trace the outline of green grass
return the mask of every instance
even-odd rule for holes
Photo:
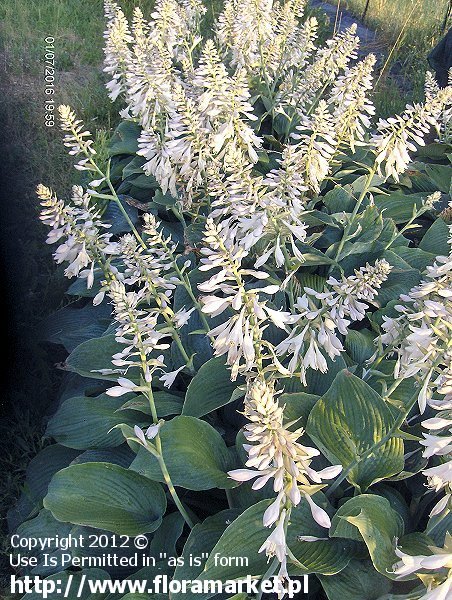
[[[11,370],[14,375],[15,388],[9,392],[9,404],[17,409],[8,416],[3,415],[0,427],[0,598],[9,598],[8,540],[6,514],[20,494],[26,468],[31,459],[42,447],[43,417],[57,396],[60,377],[53,364],[57,359],[53,353],[51,357],[39,344],[38,327],[41,320],[60,306],[68,283],[56,269],[51,256],[52,248],[45,244],[45,231],[38,221],[38,203],[35,193],[37,183],[42,182],[54,188],[62,196],[68,193],[77,176],[70,159],[66,154],[59,129],[45,127],[44,58],[46,36],[55,37],[55,104],[68,103],[83,116],[91,130],[96,132],[96,146],[102,153],[111,131],[118,121],[118,106],[112,106],[106,94],[102,70],[104,21],[102,0],[0,0],[0,129],[2,133],[0,141],[2,192],[8,204],[2,213],[2,249],[9,267],[8,278],[4,291],[14,312],[13,334],[17,347],[17,359]],[[124,0],[122,4],[129,14],[136,3],[147,13],[152,5],[151,0]]]
[[[65,156],[58,127],[51,129],[44,126],[44,85],[44,71],[45,37],[50,36],[55,37],[55,104],[67,103],[82,114],[89,127],[95,130],[109,131],[117,123],[117,107],[112,106],[105,91],[102,70],[104,17],[103,19],[103,0],[11,0],[4,0],[0,4],[0,52],[3,74],[12,91],[7,112],[20,131],[19,139],[27,156],[27,163],[35,181],[42,179],[62,192],[67,192],[73,180],[69,161]],[[125,0],[122,4],[129,16],[136,4],[146,13],[152,8],[153,0]],[[101,139],[105,140],[106,136],[101,134]]]
[[[384,69],[377,84],[375,102],[378,114],[386,116],[403,109],[407,101],[422,101],[425,72],[429,67],[426,57],[442,36],[445,17],[448,9],[449,0],[369,0],[368,6],[364,22],[367,27],[376,31],[380,41],[379,46],[386,47]],[[363,15],[368,0],[327,0],[333,4],[350,11],[360,19]],[[445,30],[452,25],[452,21],[449,15]]]
[[[441,32],[448,6],[448,0],[369,0],[365,21],[368,26],[384,33],[390,40],[395,41],[401,33],[401,45],[406,48],[411,48],[423,51],[431,49],[438,39]],[[339,0],[340,6],[353,12],[358,16],[362,17],[367,0]],[[338,0],[334,0],[330,3],[337,4]]]
[[[56,40],[56,51],[60,71],[70,71],[89,66],[98,66],[102,56],[104,22],[102,0],[26,0],[3,0],[0,10],[0,19],[2,23],[4,47],[11,61],[11,66],[15,71],[37,73],[40,68],[45,36],[53,36]],[[154,5],[152,0],[126,0],[120,3],[129,17],[135,5],[141,7],[145,13]]]

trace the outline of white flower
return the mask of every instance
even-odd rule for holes
[[[437,257],[435,263],[427,268],[423,279],[419,285],[411,289],[409,293],[400,297],[402,304],[394,306],[401,316],[396,318],[385,318],[382,327],[385,332],[381,337],[381,343],[394,347],[397,357],[395,376],[405,378],[415,377],[420,389],[418,397],[419,406],[422,414],[428,405],[438,408],[447,408],[450,401],[452,374],[452,351],[450,347],[450,324],[452,320],[452,306],[450,299],[452,292],[452,256],[448,257]],[[433,399],[434,391],[444,396],[444,400]]]
[[[75,166],[76,169],[94,171],[94,167],[90,162],[90,157],[97,154],[93,147],[93,142],[90,132],[84,129],[84,125],[82,121],[78,119],[70,107],[66,105],[61,105],[58,108],[62,130],[66,132],[64,139],[64,145],[69,149],[68,154],[74,156],[83,156]]]
[[[299,368],[301,380],[305,383],[307,368],[327,372],[327,363],[324,352],[333,360],[343,352],[343,346],[337,332],[346,336],[350,322],[362,320],[365,316],[368,304],[362,301],[373,302],[380,286],[386,279],[391,269],[386,260],[377,260],[374,266],[368,264],[356,271],[354,276],[344,277],[340,281],[332,277],[327,280],[325,289],[321,292],[305,287],[305,294],[297,299],[294,309],[296,310],[286,322],[295,324],[288,337],[275,348],[277,356],[291,357],[287,367],[293,375]]]
[[[136,436],[141,442],[145,447],[148,447],[148,440],[152,440],[158,435],[160,427],[161,427],[161,423],[159,422],[147,428],[145,432],[137,425],[134,426],[134,432]]]
[[[376,61],[375,56],[371,54],[352,67],[345,70],[344,74],[337,78],[332,89],[329,101],[334,107],[334,118],[337,136],[340,144],[348,144],[353,152],[356,144],[360,144],[364,139],[365,134],[370,125],[370,118],[375,112],[373,104],[367,97],[368,92],[372,89],[372,71]]]
[[[170,388],[173,384],[179,372],[181,372],[185,367],[185,365],[182,365],[182,366],[175,370],[171,372],[165,373],[158,379],[163,382],[163,383],[166,388]]]
[[[436,436],[423,433],[425,439],[420,441],[420,444],[424,445],[426,448],[423,453],[424,457],[428,458],[434,455],[442,456],[448,454],[452,451],[452,435],[446,436]]]
[[[398,579],[408,576],[414,573],[420,578],[427,589],[425,594],[419,597],[419,600],[448,600],[449,596],[449,592],[452,588],[452,538],[450,533],[446,533],[444,548],[430,547],[432,554],[428,555],[412,556],[405,553],[398,548],[395,549],[396,554],[401,558],[400,562],[394,565],[394,572]],[[423,571],[435,571],[432,575],[423,573]]]
[[[263,523],[264,527],[268,527],[274,524],[279,519],[281,512],[281,504],[284,494],[282,490],[278,495],[275,501],[268,507],[264,513],[263,518]]]
[[[448,485],[449,487],[452,483],[452,459],[446,462],[430,468],[426,469],[421,472],[429,479],[429,486],[437,492],[441,489]]]
[[[110,257],[119,254],[119,247],[117,243],[112,241],[110,233],[102,233],[102,230],[108,228],[100,219],[100,215],[89,193],[85,193],[80,186],[73,186],[71,203],[66,203],[58,199],[49,188],[39,184],[36,192],[41,200],[42,210],[40,220],[51,228],[47,238],[47,243],[51,244],[61,242],[54,253],[54,258],[58,265],[64,262],[69,263],[64,273],[67,278],[75,277],[86,278],[88,290],[94,283],[94,267],[99,265],[107,279],[116,278],[117,274],[110,264]]]
[[[176,286],[171,279],[171,266],[172,258],[162,245],[166,242],[171,243],[170,237],[166,241],[160,236],[156,243],[152,238],[147,240],[147,246],[146,250],[138,243],[134,235],[126,234],[120,239],[119,244],[125,267],[123,278],[124,283],[128,285],[139,285],[143,293],[147,293],[151,297],[158,300],[159,304],[165,308]],[[142,231],[147,232],[149,217]],[[159,223],[155,223],[156,228]]]
[[[249,253],[235,241],[234,232],[225,225],[221,226],[217,225],[209,218],[206,224],[204,240],[205,245],[201,250],[201,271],[218,270],[209,279],[198,286],[201,291],[212,292],[216,295],[201,296],[202,312],[214,316],[218,316],[225,312],[227,308],[232,308],[235,313],[209,332],[216,357],[227,354],[227,362],[232,368],[232,378],[236,379],[238,372],[248,372],[255,368],[257,360],[262,360],[256,353],[256,347],[260,342],[265,327],[264,323],[269,319],[274,321],[279,327],[287,316],[271,309],[267,312],[266,301],[260,298],[261,294],[274,295],[280,287],[276,285],[257,287],[247,283],[247,278],[265,279],[269,276],[264,272],[242,268],[242,261]]]
[[[107,28],[104,34],[105,44],[105,66],[104,71],[110,75],[111,79],[106,86],[109,92],[109,96],[112,101],[116,100],[120,94],[125,92],[126,88],[125,80],[127,69],[131,59],[131,53],[129,46],[133,39],[130,34],[128,22],[123,13],[116,4],[105,2],[105,12],[108,20],[107,24]]]
[[[160,333],[156,329],[159,313],[158,309],[145,309],[139,306],[146,299],[146,293],[142,290],[138,292],[127,292],[123,283],[114,280],[109,287],[109,292],[114,309],[115,319],[118,325],[116,332],[116,340],[120,343],[125,345],[124,349],[113,356],[112,363],[116,366],[128,369],[135,367],[140,369],[146,382],[151,383],[153,372],[157,369],[162,369],[164,365],[161,357],[151,358],[151,353],[169,348],[170,344],[165,341],[168,337],[169,333]],[[124,387],[122,381],[125,386],[131,386],[129,380],[125,380],[121,377],[118,381],[120,388]],[[117,393],[116,388],[111,388]]]
[[[287,553],[286,537],[285,532],[285,524],[286,510],[284,509],[281,513],[278,524],[264,543],[259,549],[259,552],[265,552],[269,560],[275,556],[280,562],[283,562]]]
[[[315,504],[309,495],[305,493],[305,497],[310,507],[312,515],[315,521],[321,526],[329,529],[331,525],[331,522],[329,517],[325,510]]]
[[[177,329],[181,328],[188,323],[189,320],[191,315],[197,307],[192,307],[191,309],[187,310],[183,308],[177,311],[174,315],[174,322]]]
[[[271,42],[276,32],[276,23],[272,0],[243,0],[239,3],[235,0],[228,0],[225,4],[224,9],[218,20],[217,35],[221,45],[232,53],[232,65],[244,66],[253,73],[259,66],[263,68],[266,63],[265,49]]]
[[[377,126],[378,132],[372,136],[371,142],[376,148],[376,163],[379,174],[383,174],[387,178],[391,176],[398,182],[399,175],[405,171],[410,161],[409,151],[416,151],[417,145],[424,146],[424,137],[430,130],[430,128],[438,125],[438,120],[445,106],[452,102],[452,87],[442,89],[433,97],[428,98],[424,105],[407,106],[404,113],[388,119],[380,119]]]
[[[256,491],[273,478],[273,488],[277,495],[276,499],[266,510],[263,517],[263,526],[270,526],[279,520],[285,505],[289,502],[294,506],[298,505],[304,496],[309,504],[314,520],[324,527],[330,528],[330,521],[326,512],[314,503],[310,495],[320,488],[311,486],[310,480],[321,483],[323,479],[331,479],[342,471],[341,465],[326,468],[318,472],[310,467],[311,459],[320,453],[317,449],[304,446],[297,441],[302,434],[302,430],[289,431],[283,423],[283,408],[277,403],[273,386],[259,379],[248,379],[244,413],[250,422],[245,426],[244,435],[249,444],[243,445],[249,457],[245,464],[248,469],[239,469],[229,472],[229,476],[236,481],[242,482],[256,479],[252,487]]]
[[[119,377],[117,381],[119,385],[108,389],[106,392],[108,396],[117,397],[132,392],[140,388],[135,383],[128,379],[123,377]]]

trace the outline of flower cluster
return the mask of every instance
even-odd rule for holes
[[[415,377],[419,383],[420,389],[418,401],[421,412],[425,411],[427,404],[433,407],[446,409],[452,407],[452,360],[450,326],[452,319],[452,255],[437,257],[435,264],[427,268],[424,279],[406,295],[401,296],[400,300],[404,303],[395,307],[401,316],[394,318],[384,317],[383,329],[386,333],[381,338],[382,343],[390,346],[397,355],[395,377],[407,378]],[[433,398],[434,392],[444,396],[443,401]]]
[[[425,439],[420,442],[425,448],[423,454],[424,458],[438,457],[438,464],[428,468],[422,472],[427,477],[429,487],[436,493],[443,491],[445,494],[437,503],[431,511],[430,516],[441,514],[452,508],[450,504],[452,493],[452,420],[448,411],[439,412],[437,416],[423,421],[422,426],[430,432],[423,434]]]
[[[246,286],[246,279],[250,278],[258,281],[267,279],[270,275],[264,271],[242,268],[242,262],[248,253],[243,248],[234,243],[234,237],[225,227],[221,228],[208,218],[205,231],[200,270],[204,271],[217,270],[208,280],[198,286],[201,291],[210,294],[202,297],[203,312],[213,317],[220,315],[231,308],[235,313],[223,323],[210,331],[215,355],[220,356],[227,354],[227,362],[231,367],[233,380],[241,372],[248,372],[255,368],[256,364],[261,366],[264,358],[262,354],[263,345],[262,340],[265,321],[270,320],[278,327],[283,327],[285,313],[271,309],[261,295],[273,295],[280,289],[277,285],[258,286],[256,282]]]
[[[320,292],[308,287],[304,288],[304,295],[298,298],[294,306],[295,310],[288,322],[295,324],[288,337],[275,348],[278,356],[291,357],[288,367],[291,375],[299,370],[301,379],[306,384],[306,372],[309,368],[326,372],[328,368],[326,359],[322,349],[332,360],[343,351],[343,346],[338,334],[346,335],[351,322],[364,319],[368,308],[368,303],[372,303],[381,284],[386,280],[391,268],[386,260],[378,260],[374,266],[368,264],[356,271],[354,275],[347,277],[343,276],[341,282],[331,276],[326,282],[326,289]]]
[[[64,272],[67,278],[77,277],[86,278],[88,290],[94,285],[94,267],[100,267],[105,277],[112,280],[118,275],[117,269],[110,263],[111,257],[119,255],[119,248],[118,243],[113,241],[110,233],[102,231],[110,227],[101,220],[101,215],[93,203],[89,193],[85,193],[80,186],[73,186],[72,197],[70,204],[58,199],[49,188],[39,184],[37,191],[38,196],[41,200],[42,209],[40,218],[42,222],[51,228],[47,238],[47,243],[52,244],[61,242],[54,254],[54,258],[57,264],[65,262],[69,263]],[[103,300],[103,291],[94,298],[95,305]]]
[[[443,113],[452,102],[452,88],[449,86],[437,91],[436,95],[428,97],[424,105],[408,106],[403,114],[386,119],[380,119],[377,126],[377,131],[373,136],[371,142],[375,147],[376,157],[376,164],[378,168],[378,172],[387,178],[392,176],[395,180],[399,181],[399,175],[405,171],[410,161],[409,151],[415,151],[417,147],[425,144],[424,138],[431,128],[438,128]]]
[[[251,487],[255,490],[261,489],[267,482],[273,480],[273,489],[277,496],[276,500],[267,508],[263,516],[263,526],[268,527],[277,524],[270,536],[262,546],[260,552],[265,551],[269,559],[276,556],[280,563],[279,576],[281,580],[287,579],[287,548],[285,533],[291,506],[297,506],[303,498],[308,502],[315,521],[327,529],[331,525],[329,515],[312,500],[311,496],[323,487],[322,481],[336,477],[342,469],[341,464],[316,471],[310,466],[312,458],[321,454],[317,449],[305,446],[298,442],[303,433],[301,429],[290,431],[283,422],[284,408],[278,404],[273,385],[259,378],[248,380],[244,406],[244,413],[249,422],[245,427],[244,435],[248,443],[244,446],[249,457],[245,464],[250,469],[239,469],[228,472],[230,477],[240,482],[255,480]]]
[[[394,306],[401,316],[393,318],[384,317],[383,328],[385,332],[379,340],[388,346],[389,353],[396,353],[397,359],[394,372],[395,379],[405,379],[414,377],[420,387],[417,397],[420,412],[424,413],[427,406],[440,411],[436,417],[429,418],[422,423],[423,427],[428,430],[420,444],[424,447],[423,454],[424,458],[436,458],[436,463],[422,472],[428,479],[428,486],[436,493],[443,491],[444,495],[436,504],[431,512],[431,516],[442,514],[450,509],[450,502],[452,491],[452,420],[449,415],[452,404],[452,338],[451,334],[452,312],[452,253],[447,256],[438,256],[434,264],[426,269],[424,279],[406,295],[401,295],[400,300],[404,303]],[[448,227],[452,235],[452,226]],[[449,244],[452,239],[450,234]]]
[[[69,156],[83,156],[74,167],[80,170],[96,171],[89,158],[97,154],[93,146],[93,141],[91,138],[91,133],[85,129],[83,122],[77,118],[75,114],[70,107],[66,105],[59,106],[59,112],[62,130],[66,133],[64,140],[64,144],[68,149]]]
[[[394,566],[394,572],[400,579],[415,574],[420,578],[426,588],[426,592],[415,596],[419,600],[447,600],[450,596],[452,589],[452,537],[450,533],[446,533],[444,548],[430,547],[432,554],[415,556],[405,553],[396,547],[396,554],[400,557],[401,561]]]
[[[445,107],[439,120],[439,141],[450,143],[452,132],[452,106],[450,105]],[[440,89],[434,75],[429,71],[426,72],[425,87],[425,98],[429,101],[434,99],[439,94]],[[452,71],[450,68],[449,73],[449,87],[452,83]]]
[[[127,373],[128,370],[136,368],[141,372],[145,383],[151,383],[153,372],[157,369],[164,370],[164,359],[162,355],[154,358],[149,355],[157,351],[161,351],[169,348],[168,337],[168,332],[157,331],[158,311],[149,310],[144,303],[145,295],[142,291],[137,292],[127,291],[124,283],[116,281],[110,285],[109,295],[112,301],[115,319],[118,325],[116,332],[116,341],[127,346],[123,350],[113,356],[112,364],[120,368],[120,373]],[[140,391],[142,388],[131,380],[120,376],[118,380],[119,385],[109,389],[107,393],[112,396],[119,396],[132,391]]]

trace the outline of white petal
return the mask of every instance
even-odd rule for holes
[[[326,528],[330,528],[331,524],[330,518],[325,510],[316,505],[312,499],[309,495],[305,494],[305,497],[310,507],[312,515],[315,521],[321,526]]]
[[[106,391],[106,394],[113,397],[118,397],[131,392],[129,391],[132,391],[121,386],[116,386],[111,388]]]
[[[248,481],[258,476],[261,472],[247,469],[237,469],[228,472],[229,477],[237,481],[241,482]]]

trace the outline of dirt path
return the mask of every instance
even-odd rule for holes
[[[397,87],[401,94],[409,96],[413,90],[412,82],[403,74],[403,68],[399,61],[395,61],[388,65],[385,65],[388,51],[388,41],[384,39],[381,33],[367,27],[357,16],[346,10],[341,8],[337,11],[337,6],[328,3],[321,0],[310,0],[310,6],[317,8],[325,12],[330,21],[331,27],[343,31],[355,23],[357,26],[357,35],[360,39],[360,45],[357,54],[360,59],[371,53],[375,55],[377,60],[376,65],[377,70],[384,68],[385,70],[383,81],[387,78]]]
[[[310,0],[310,6],[323,10],[328,16],[333,27],[337,20],[339,30],[342,31],[349,27],[355,22],[357,26],[357,35],[360,39],[363,47],[374,45],[377,41],[377,33],[366,26],[353,14],[341,8],[338,11],[336,6],[320,0]]]

